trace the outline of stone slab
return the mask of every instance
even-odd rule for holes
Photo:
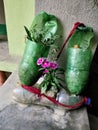
[[[19,82],[17,71],[14,71],[8,79],[0,89],[0,130],[90,130],[89,125],[88,118],[86,110],[87,109],[83,107],[76,110],[68,111],[65,112],[67,113],[63,116],[58,114],[48,107],[46,107],[35,105],[27,105],[19,104],[15,102],[13,102],[12,97],[13,93],[13,89],[17,87],[17,82]]]

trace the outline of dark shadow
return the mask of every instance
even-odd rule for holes
[[[98,116],[98,45],[97,47],[93,58],[90,69],[90,74],[88,82],[87,87],[83,93],[85,95],[88,97],[90,97],[92,102],[92,107],[88,107],[88,113],[92,114],[96,116]]]

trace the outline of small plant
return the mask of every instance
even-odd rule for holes
[[[53,44],[55,44],[53,43],[57,40],[56,39],[60,38],[60,36],[52,34],[50,31],[50,33],[46,30],[42,29],[38,29],[37,27],[37,29],[35,28],[36,26],[31,30],[29,31],[27,27],[25,25],[24,27],[27,34],[27,39],[32,40],[30,41],[35,41],[37,43],[41,43],[45,45],[49,46]]]
[[[54,61],[52,61],[52,62],[48,60],[45,58],[39,58],[37,61],[37,65],[41,66],[40,70],[38,71],[43,71],[44,81],[41,81],[43,82],[39,85],[39,89],[40,88],[42,93],[44,93],[49,90],[51,90],[57,92],[58,92],[61,87],[62,87],[64,86],[60,83],[63,81],[64,82],[59,76],[59,75],[64,73],[64,70],[63,69],[58,67],[58,64]]]

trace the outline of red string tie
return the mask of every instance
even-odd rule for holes
[[[60,106],[71,109],[74,109],[79,107],[84,104],[86,105],[90,105],[91,101],[91,99],[89,98],[84,97],[81,101],[71,106],[72,105],[69,105],[63,104],[57,101],[56,100],[56,99],[41,93],[41,90],[37,88],[30,86],[21,85],[21,87],[32,93],[37,94],[40,99],[43,95],[45,97],[52,102],[57,105]]]

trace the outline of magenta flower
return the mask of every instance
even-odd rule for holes
[[[58,64],[54,62],[50,62],[50,68],[52,69],[56,69],[58,66]]]
[[[39,58],[37,61],[37,65],[42,65],[42,63],[43,63],[45,59],[43,58]]]
[[[47,69],[46,68],[43,72],[43,74],[49,73],[49,70]]]
[[[50,66],[50,62],[49,61],[45,59],[41,66],[44,68],[49,68]]]

